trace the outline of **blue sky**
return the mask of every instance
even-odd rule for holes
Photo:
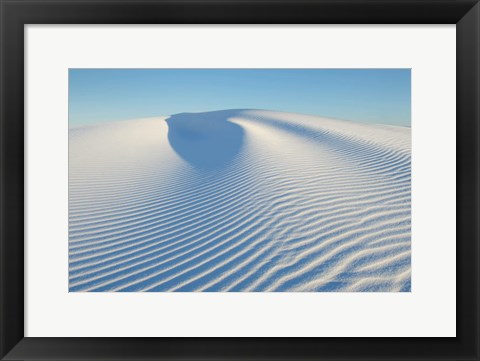
[[[174,114],[184,112],[196,112],[227,109],[265,109],[303,113],[364,122],[410,126],[411,110],[411,84],[410,69],[69,69],[69,126],[73,126],[110,121]]]

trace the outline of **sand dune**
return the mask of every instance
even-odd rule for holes
[[[126,121],[70,129],[69,197],[69,291],[410,291],[411,247],[411,128],[365,124],[297,114],[255,110],[229,110],[205,113],[187,113],[164,117]]]

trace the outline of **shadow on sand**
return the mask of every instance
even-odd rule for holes
[[[170,116],[166,121],[168,125],[168,139],[171,146],[177,154],[194,167],[200,170],[217,170],[228,166],[240,150],[243,142],[244,132],[240,126],[229,121],[228,119],[236,114],[236,111],[219,111],[204,113],[182,113]]]

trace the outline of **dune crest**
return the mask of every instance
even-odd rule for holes
[[[168,139],[171,146],[176,152],[181,157],[195,167],[206,170],[227,166],[239,152],[243,142],[244,133],[242,128],[238,125],[229,121],[230,111],[217,111],[219,112],[199,113],[185,113],[173,115],[166,119],[168,126]]]
[[[184,113],[171,116],[118,122],[88,127],[70,129],[69,181],[69,291],[411,291],[411,132],[409,128],[358,123],[299,114],[259,110],[226,110],[206,113]]]

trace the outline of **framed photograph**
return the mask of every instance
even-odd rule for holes
[[[402,1],[205,1],[121,0],[39,1],[1,0],[1,233],[0,360],[303,360],[478,360],[479,189],[480,6],[476,0]]]

